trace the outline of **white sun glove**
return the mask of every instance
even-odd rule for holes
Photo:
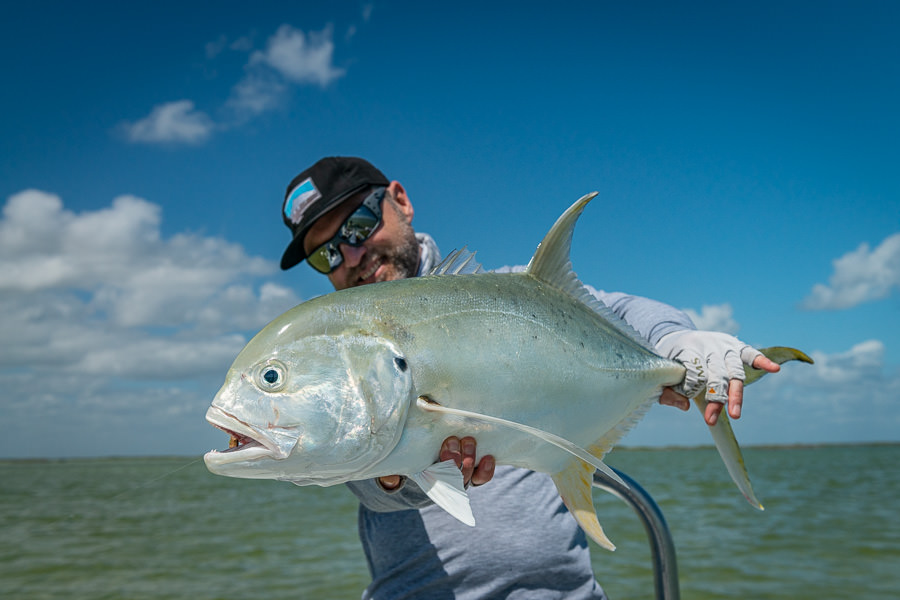
[[[664,336],[656,345],[656,349],[661,355],[682,363],[686,369],[686,375],[682,384],[675,386],[674,390],[692,399],[706,390],[706,400],[713,402],[726,403],[728,398],[728,384],[730,379],[745,380],[744,365],[751,365],[761,352],[730,335],[712,331],[682,330]]]

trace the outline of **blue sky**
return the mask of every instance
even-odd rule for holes
[[[0,390],[0,457],[195,454],[226,443],[202,418],[233,357],[254,332],[293,303],[330,291],[327,282],[303,264],[283,274],[276,264],[290,236],[278,216],[284,188],[294,175],[323,155],[363,155],[405,186],[416,210],[413,226],[434,236],[445,252],[467,244],[487,267],[525,263],[557,215],[587,191],[599,192],[576,229],[572,261],[583,280],[597,287],[649,296],[689,311],[703,327],[728,331],[755,345],[794,345],[815,357],[817,366],[791,365],[748,390],[744,417],[735,428],[743,443],[900,441],[900,47],[900,8],[892,2],[620,3],[455,3],[451,10],[430,3],[378,0],[371,2],[198,3],[30,2],[8,7],[0,24],[4,94],[0,95]],[[699,416],[657,407],[625,441],[632,444],[708,443]]]

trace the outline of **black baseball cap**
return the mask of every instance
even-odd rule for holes
[[[285,224],[292,232],[293,238],[282,256],[281,269],[286,270],[304,260],[307,256],[303,246],[304,237],[316,220],[348,198],[370,186],[388,186],[390,182],[383,173],[366,160],[354,157],[327,157],[321,159],[312,166],[302,172],[293,179],[287,188],[282,209],[282,216]]]

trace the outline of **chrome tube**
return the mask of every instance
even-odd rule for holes
[[[599,471],[595,472],[593,482],[594,486],[609,492],[620,498],[636,512],[646,531],[651,549],[656,596],[657,600],[680,600],[680,595],[675,546],[662,512],[651,496],[633,479],[623,472],[615,468],[613,469],[627,484],[627,488]]]

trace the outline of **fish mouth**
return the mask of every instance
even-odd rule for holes
[[[208,464],[224,464],[241,461],[256,460],[266,457],[273,459],[284,458],[279,448],[249,425],[244,423],[232,415],[212,405],[207,412],[206,418],[209,423],[229,435],[229,448],[221,450],[212,450],[205,455],[205,459]]]
[[[230,436],[228,449],[217,451],[220,453],[226,453],[244,450],[251,447],[262,446],[259,442],[250,437],[221,426],[215,426],[226,433]]]

